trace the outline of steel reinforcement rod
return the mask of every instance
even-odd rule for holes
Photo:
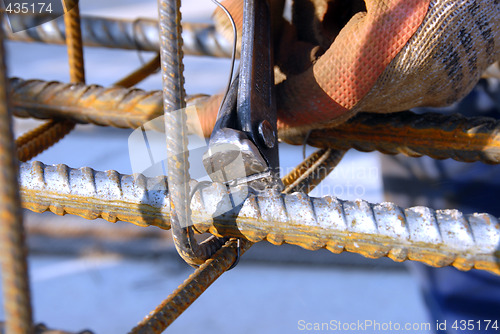
[[[159,52],[159,34],[158,21],[153,19],[139,18],[135,20],[106,18],[102,17],[81,16],[83,45],[87,46],[113,48]],[[215,57],[231,57],[232,45],[221,35],[216,32],[213,25],[200,23],[183,23],[182,37],[184,41],[183,50],[186,55],[210,56]],[[8,15],[15,26],[28,29],[16,33],[12,32],[7,22],[2,25],[8,39],[16,41],[31,42],[40,42],[54,44],[65,44],[65,27],[61,18],[39,25],[45,17],[41,16],[21,15]]]
[[[33,334],[30,290],[26,255],[25,237],[17,181],[17,164],[14,145],[12,122],[8,101],[5,56],[2,31],[0,35],[0,221],[0,257],[3,298],[3,306],[5,311],[6,323],[5,328],[7,334]],[[0,18],[0,25],[3,19],[3,14]]]
[[[171,294],[136,326],[132,329],[131,334],[148,333],[161,333],[191,305],[212,283],[226,271],[230,269],[238,261],[238,257],[244,254],[254,243],[243,239],[238,239],[232,238],[217,252],[191,275]],[[326,177],[329,173],[318,173],[318,170],[325,169],[331,171],[340,162],[340,158],[336,159],[333,158],[329,159],[330,156],[337,156],[331,149],[326,152],[319,150],[307,158],[307,164],[302,163],[298,166],[286,176],[282,180],[286,188],[284,193],[288,193],[295,188],[306,188],[310,191]],[[289,187],[294,183],[296,187]]]
[[[171,225],[174,244],[180,256],[190,265],[196,267],[202,264],[212,256],[227,241],[214,237],[210,237],[201,243],[196,240],[191,222],[190,195],[190,186],[188,138],[188,128],[183,74],[184,70],[183,61],[181,15],[180,8],[181,0],[158,0],[159,13],[161,66],[162,72],[164,120],[166,139],[168,175],[168,188],[170,197],[171,213]]]
[[[28,161],[56,143],[74,128],[73,120],[65,120],[51,120],[34,129],[27,132],[18,138],[16,140],[17,154],[19,161]],[[127,88],[132,86],[145,79],[159,68],[159,55],[150,61],[128,75],[116,82],[114,85]]]
[[[73,120],[62,119],[64,120],[51,120],[30,131],[16,141],[18,157],[20,161],[27,161],[55,144],[69,133],[75,128],[76,124]],[[64,24],[68,32],[66,39],[70,77],[71,83],[85,83],[85,75],[83,49],[81,31],[79,5],[77,1],[73,0],[67,0],[63,2],[65,14],[64,15]]]
[[[163,115],[162,91],[145,91],[133,88],[125,88],[116,86],[107,88],[96,85],[73,84],[35,80],[23,80],[15,77],[9,80],[9,96],[11,97],[13,113],[18,117],[29,117],[41,119],[63,118],[83,123],[91,123],[99,125],[123,128],[138,128],[150,120]],[[204,100],[207,96],[195,95],[186,98],[188,104],[195,103],[199,100]]]
[[[248,196],[241,198],[242,203],[235,210],[230,203],[239,202],[237,198],[229,198],[225,186],[215,183],[195,193],[191,204],[192,218],[196,230],[229,237],[241,237],[254,242],[265,240],[278,245],[284,243],[294,244],[310,250],[326,248],[335,253],[346,251],[359,253],[372,258],[387,256],[396,261],[415,260],[435,266],[445,266],[452,265],[462,270],[474,268],[488,270],[500,275],[500,225],[496,217],[482,213],[466,215],[456,210],[435,210],[424,207],[402,209],[391,203],[371,204],[361,200],[345,201],[330,196],[311,198],[302,193],[286,195],[270,192],[258,194],[250,192]],[[20,189],[23,207],[36,212],[51,211],[60,215],[67,213],[93,219],[100,217],[113,222],[120,220],[143,226],[153,225],[166,229],[170,227],[170,208],[165,178],[146,178],[141,175],[131,176],[121,175],[114,171],[97,172],[89,168],[71,169],[64,165],[46,166],[38,162],[22,163],[20,167]]]
[[[418,114],[408,111],[389,114],[362,113],[347,122],[336,127],[314,130],[309,134],[307,144],[317,147],[344,150],[351,148],[366,152],[375,150],[388,154],[397,154],[401,153],[411,157],[429,156],[435,159],[444,159],[451,158],[458,161],[469,162],[480,161],[491,164],[498,164],[500,160],[500,123],[497,119],[482,117],[466,117],[458,114],[446,115],[433,113]],[[283,135],[279,139],[292,144],[303,144],[303,138],[290,138]]]
[[[391,114],[361,114],[344,124],[330,128],[315,130],[310,133],[307,143],[313,146],[341,150],[353,148],[363,151],[377,150],[389,154],[401,153],[411,156],[427,155],[433,158],[442,159],[450,158],[465,162],[479,161],[495,164],[500,163],[500,121],[483,117],[466,117],[458,115],[445,115],[432,113],[420,114],[409,112],[400,112]],[[10,79],[9,94],[11,96],[14,115],[20,117],[30,117],[42,119],[65,118],[79,122],[126,128],[136,128],[148,121],[163,114],[162,91],[146,91],[116,87],[105,88],[95,85],[69,84],[14,78]],[[303,137],[288,137],[285,132],[279,132],[280,139],[291,144],[303,145]],[[187,98],[188,105],[199,105],[211,100],[202,95],[195,95]],[[203,122],[203,106],[200,113],[200,118]]]

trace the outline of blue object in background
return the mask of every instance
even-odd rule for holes
[[[386,199],[403,207],[422,205],[438,209],[457,209],[465,213],[485,212],[500,218],[500,166],[493,166],[480,163],[462,163],[450,159],[439,161],[428,157],[414,158],[399,156],[384,156],[382,160],[383,180]],[[440,323],[441,330],[436,329],[436,333],[500,333],[500,277],[483,271],[473,270],[464,273],[452,267],[444,268],[434,268],[418,263],[409,263],[410,269],[419,280],[422,292],[432,323]],[[500,83],[481,80],[476,88],[463,101],[446,110],[469,116],[482,116],[500,119]],[[445,112],[438,109],[420,109],[415,112]]]

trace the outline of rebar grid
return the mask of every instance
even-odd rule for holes
[[[11,116],[8,103],[5,55],[3,40],[3,33],[0,33],[0,219],[0,260],[2,271],[3,305],[5,310],[6,322],[5,328],[8,334],[33,334],[30,291],[27,263],[24,229],[20,204],[17,179],[17,163],[15,154]],[[4,16],[0,15],[0,24]]]
[[[244,238],[242,252],[252,244],[265,239],[275,244],[289,243],[313,250],[324,248],[336,253],[347,251],[359,253],[372,258],[387,256],[396,261],[413,260],[439,267],[452,265],[462,270],[477,268],[500,274],[500,224],[496,218],[486,214],[464,215],[456,210],[434,210],[423,207],[402,209],[390,203],[372,204],[362,201],[343,201],[333,197],[311,198],[302,193],[280,194],[273,192],[250,194],[236,210],[231,206],[225,188],[217,183],[195,193],[194,202],[184,207],[185,214],[191,209],[196,231],[227,237]],[[403,153],[412,156],[428,155],[437,159],[452,158],[459,161],[480,161],[498,164],[498,121],[457,116],[417,115],[407,112],[390,115],[361,115],[338,127],[312,131],[307,143],[323,148],[298,167],[303,173],[291,175],[285,192],[310,190],[327,174],[321,168],[329,172],[340,159],[345,149],[354,148],[364,151],[378,150],[390,154]],[[23,206],[38,212],[49,210],[57,214],[71,213],[92,219],[100,216],[110,221],[125,220],[142,226],[153,225],[170,228],[170,198],[165,178],[149,179],[139,175],[131,176],[121,175],[114,171],[96,172],[89,168],[71,169],[64,165],[48,166],[36,162],[21,165],[20,181]],[[17,115],[52,119],[56,117],[64,118],[68,124],[75,121],[123,127],[136,127],[163,113],[162,93],[81,85],[69,85],[12,79],[15,111]],[[235,242],[234,238],[184,282],[145,322],[147,326],[134,328],[133,333],[159,332],[175,319],[219,276],[235,261]],[[158,22],[151,20],[126,21],[89,18],[88,24],[84,17],[84,42],[90,45],[159,51]],[[13,270],[26,279],[26,265],[24,254],[19,251],[23,236],[14,194],[10,201],[2,201],[4,220],[17,222],[17,227],[7,223],[1,226],[16,229],[14,244],[2,243],[12,254],[16,252],[20,262],[12,262]],[[54,21],[56,34],[48,34],[38,27],[17,35],[19,40],[39,40],[61,44],[61,24]],[[182,63],[164,61],[174,54],[180,56],[182,45],[177,44],[177,51],[167,54],[162,50],[163,67],[171,65],[178,66],[174,76],[180,89],[175,95],[180,104],[174,104],[167,110],[183,106]],[[20,300],[19,319],[30,313],[24,310],[29,304],[29,287],[27,283],[15,282],[25,301]],[[154,64],[126,78],[121,85],[126,86],[150,71]],[[169,124],[185,133],[183,117],[173,122],[167,121],[167,136],[174,134]],[[8,148],[10,130],[0,131],[0,149]],[[205,49],[199,43],[194,53],[217,55],[224,52]],[[6,126],[10,122],[6,108],[0,112],[0,126]],[[214,203],[222,203],[222,213],[213,219]],[[285,141],[302,144],[302,138],[285,137]],[[75,63],[69,69],[83,75],[83,58],[81,72]],[[11,194],[16,185],[9,185],[0,190]],[[180,15],[174,26],[180,35]],[[6,86],[5,76],[0,74],[1,88]],[[4,176],[16,169],[1,168]],[[140,29],[153,26],[152,35]],[[31,316],[20,325],[31,326]],[[19,141],[27,143],[34,133]],[[0,157],[13,157],[13,151]],[[188,189],[187,176],[183,185]],[[99,37],[100,30],[107,32]]]

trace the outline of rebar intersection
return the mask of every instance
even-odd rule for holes
[[[249,192],[236,211],[223,185],[213,184],[196,193],[190,206],[194,229],[199,232],[209,232],[215,235],[233,238],[211,259],[204,264],[156,310],[165,317],[148,317],[133,329],[133,333],[161,332],[177,317],[219,276],[230,267],[236,255],[236,238],[242,238],[242,253],[254,242],[267,240],[275,244],[290,243],[312,250],[326,248],[335,253],[346,251],[359,253],[372,258],[387,256],[396,261],[413,260],[440,267],[451,265],[463,270],[477,268],[500,274],[500,225],[496,217],[486,214],[465,215],[455,210],[434,210],[422,207],[402,209],[390,203],[372,204],[362,201],[343,201],[333,197],[311,198],[303,193],[286,194]],[[499,122],[490,120],[453,117],[438,119],[431,115],[415,128],[416,115],[404,113],[385,116],[362,115],[339,127],[313,131],[309,137],[309,143],[322,148],[296,174],[288,176],[288,190],[310,191],[327,173],[318,173],[319,167],[332,169],[340,158],[324,155],[333,149],[346,150],[353,147],[364,151],[377,150],[390,154],[403,153],[413,156],[428,155],[435,158],[453,158],[460,161],[500,162],[497,152]],[[113,222],[121,220],[143,226],[154,225],[166,229],[170,228],[170,198],[165,178],[150,179],[140,175],[126,176],[114,171],[99,172],[87,167],[74,170],[63,165],[46,166],[38,162],[20,165],[20,187],[22,206],[36,212],[51,211],[60,215],[68,213],[91,219],[100,217]],[[102,87],[11,79],[8,89],[13,98],[13,112],[16,116],[65,119],[68,124],[75,122],[89,122],[107,126],[136,127],[164,112],[161,92],[146,92],[119,87]],[[131,26],[158,30],[157,21],[140,20],[135,22],[83,17],[83,43],[94,45],[168,52],[150,33],[133,34],[133,46],[126,37]],[[43,128],[28,136],[30,141],[20,139],[18,150],[19,160],[28,160],[58,140],[31,140],[46,132]],[[192,52],[215,56],[228,55],[220,45],[212,50],[198,42]],[[97,23],[107,27],[117,42],[102,41],[95,33]],[[423,140],[429,129],[442,140],[437,147]],[[62,43],[55,37],[35,37],[29,31],[20,38]],[[473,138],[465,153],[457,137]],[[73,66],[75,81],[83,81],[83,60],[79,71]],[[28,327],[32,324],[24,317],[15,318]],[[401,139],[401,133],[412,131],[412,138]],[[219,209],[214,220],[215,203],[223,205]],[[183,305],[172,311],[171,306],[179,301]],[[283,137],[285,141],[297,143],[295,138]],[[151,39],[141,43],[137,36]],[[78,24],[69,29],[81,30]],[[70,25],[77,20],[68,18]],[[30,331],[16,331],[12,333],[25,333]],[[24,301],[26,309],[30,301]],[[38,28],[31,31],[44,31]],[[393,131],[399,127],[401,132]]]

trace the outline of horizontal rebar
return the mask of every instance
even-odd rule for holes
[[[433,113],[418,114],[408,111],[389,114],[381,114],[365,113],[359,114],[349,121],[336,127],[314,130],[309,134],[307,144],[317,147],[344,150],[354,148],[360,151],[368,152],[376,150],[386,154],[403,154],[414,157],[419,157],[424,155],[437,159],[445,159],[450,158],[458,161],[469,162],[480,161],[491,164],[500,164],[500,121],[492,118],[482,117],[467,117],[456,114],[448,115]],[[285,138],[281,135],[283,141],[298,145],[303,143],[303,138]]]
[[[346,251],[358,253],[371,258],[387,256],[396,261],[413,260],[440,267],[452,265],[462,270],[477,268],[500,274],[500,224],[496,218],[488,214],[475,214],[465,215],[456,210],[435,210],[424,207],[402,209],[391,203],[371,204],[362,200],[345,201],[329,196],[314,199],[302,193],[286,195],[271,191],[259,194],[250,191],[247,197],[246,188],[241,187],[241,199],[235,192],[230,199],[226,187],[215,183],[195,193],[191,206],[195,230],[228,237],[241,237],[254,242],[265,240],[278,245],[284,243],[294,244],[310,250],[325,248],[335,253]],[[165,178],[147,178],[142,175],[131,176],[119,174],[115,171],[97,172],[89,168],[71,169],[64,165],[46,166],[38,162],[30,164],[22,163],[20,169],[20,185],[23,207],[36,212],[51,211],[60,215],[67,213],[93,219],[100,217],[113,222],[120,220],[143,226],[153,225],[166,229],[170,228],[170,209]],[[243,203],[234,209],[230,203]]]
[[[127,19],[118,19],[89,16],[81,16],[82,38],[85,46],[113,48],[159,52],[159,34],[158,21],[153,19],[139,18],[135,20]],[[24,30],[16,33],[12,32],[7,22],[3,23],[3,29],[8,39],[16,41],[33,42],[40,42],[54,44],[65,44],[65,27],[62,19],[56,19],[40,25],[47,16],[15,15],[9,15],[12,25]],[[186,55],[193,55],[219,57],[231,57],[232,45],[222,36],[216,32],[213,25],[201,23],[183,23],[182,37],[184,41],[183,50]]]
[[[314,130],[308,135],[308,144],[316,147],[343,150],[354,148],[361,151],[378,151],[388,154],[403,154],[415,157],[426,155],[436,159],[452,158],[458,161],[470,162],[477,161],[494,164],[500,163],[500,121],[484,117],[466,117],[455,114],[447,115],[433,113],[417,114],[407,111],[390,114],[372,114],[362,113],[345,123],[336,127]],[[105,88],[95,85],[70,84],[13,78],[10,82],[9,93],[12,98],[13,114],[19,117],[30,117],[44,119],[59,117],[86,123],[125,128],[136,128],[148,121],[163,114],[161,91],[146,91],[116,87]],[[187,98],[188,105],[199,105],[200,122],[211,123],[204,117],[210,111],[201,104],[211,100],[202,95],[195,95]],[[280,139],[291,144],[303,145],[303,138],[299,136],[291,137],[280,131]]]
[[[111,87],[106,88],[98,85],[86,85],[79,83],[70,84],[52,81],[32,80],[23,80],[16,77],[9,80],[9,94],[11,98],[12,109],[15,116],[20,117],[29,117],[41,119],[63,118],[82,123],[91,123],[99,125],[123,128],[137,128],[150,120],[163,115],[162,91],[145,91],[133,88]],[[204,96],[199,95],[187,96],[187,104],[193,103]]]

